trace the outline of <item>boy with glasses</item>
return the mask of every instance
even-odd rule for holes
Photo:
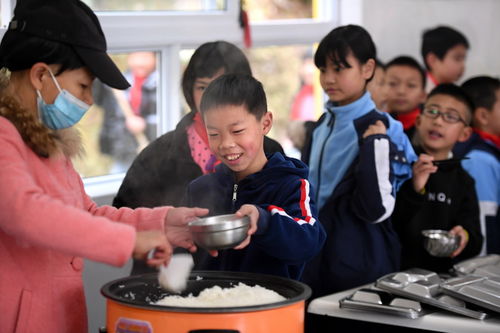
[[[423,110],[416,120],[416,135],[419,143],[415,150],[420,153],[419,158],[413,165],[413,179],[404,183],[397,196],[393,217],[394,226],[401,239],[402,249],[401,269],[417,267],[437,272],[446,272],[457,262],[477,255],[480,251],[483,239],[480,228],[478,204],[473,180],[461,166],[459,159],[453,159],[452,149],[456,142],[462,142],[468,139],[472,131],[470,125],[474,104],[461,88],[453,84],[442,84],[433,89],[428,97]],[[434,257],[425,251],[422,231],[427,229],[441,229],[460,236],[460,246],[448,257]]]

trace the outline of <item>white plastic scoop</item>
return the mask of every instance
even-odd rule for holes
[[[160,268],[158,278],[159,283],[161,287],[171,292],[176,293],[180,293],[186,288],[189,275],[194,264],[194,263],[191,253],[179,253],[173,255],[168,265],[168,266],[161,265]]]

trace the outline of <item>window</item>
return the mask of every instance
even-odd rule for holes
[[[182,72],[194,49],[204,42],[222,39],[236,44],[242,47],[242,31],[239,24],[239,1],[197,1],[203,11],[188,11],[187,6],[181,9],[182,13],[136,11],[135,13],[103,11],[97,13],[105,32],[110,50],[155,49],[160,66],[158,70],[158,106],[157,134],[160,135],[173,129],[186,110],[180,87]],[[337,6],[337,1],[315,0],[304,0],[244,1],[250,19],[253,47],[245,51],[249,58],[255,76],[263,83],[269,98],[269,107],[273,112],[275,121],[274,128],[270,136],[280,141],[289,154],[295,154],[292,142],[287,137],[287,127],[294,98],[301,88],[301,81],[297,74],[306,52],[312,52],[312,43],[319,41],[335,24],[333,8]],[[92,195],[101,194],[103,186],[106,193],[116,191],[121,181],[117,174],[113,176],[85,178],[86,190]],[[114,2],[101,0],[99,6],[104,9],[115,9],[109,4]],[[315,108],[322,109],[317,96],[313,101]],[[113,1],[120,6],[128,8],[123,1]],[[154,1],[164,8],[167,1]],[[257,6],[264,6],[270,10],[262,10]],[[129,4],[139,1],[128,1]],[[174,1],[181,4],[185,1]]]
[[[156,115],[156,137],[173,129],[185,111],[180,86],[183,65],[189,58],[189,51],[208,41],[225,40],[243,48],[243,34],[239,21],[239,0],[157,0],[153,1],[131,0],[83,0],[96,11],[106,36],[109,52],[120,68],[125,71],[127,67],[126,60],[129,54],[138,51],[154,51],[157,68]],[[302,49],[309,49],[337,24],[338,1],[316,0],[248,0],[244,2],[249,15],[253,47],[246,51],[251,63],[254,74],[264,84],[270,100],[269,104],[275,115],[275,128],[270,135],[280,141],[285,140],[286,124],[294,94],[298,91],[300,84],[299,77],[290,78],[287,73],[299,67]],[[105,120],[105,114],[100,105],[93,107],[79,125],[84,137],[87,154],[83,160],[74,160],[75,165],[84,178],[87,193],[92,197],[111,196],[117,191],[123,177],[116,159],[103,151],[99,141]],[[15,0],[0,0],[2,22],[9,22]],[[290,69],[278,70],[274,78],[270,73],[278,69],[276,59],[282,59],[288,52]]]
[[[314,14],[313,5],[318,1],[308,0],[254,0],[245,2],[245,7],[248,12],[251,21],[256,22],[271,20],[296,19],[309,19],[313,18],[313,12]]]
[[[313,49],[312,45],[297,45],[275,46],[252,48],[246,52],[252,66],[253,74],[263,85],[266,93],[269,110],[273,113],[273,126],[269,136],[281,143],[287,155],[295,157],[300,157],[298,152],[303,140],[301,133],[297,133],[297,122],[316,119],[318,112],[322,105],[321,95],[317,94],[319,86],[319,82],[317,78],[318,73],[313,61]]]
[[[125,91],[115,90],[96,79],[93,86],[94,104],[77,126],[80,131],[85,149],[83,157],[74,160],[75,168],[84,177],[92,177],[126,172],[134,159],[141,150],[157,137],[157,90],[158,84],[157,53],[152,51],[140,51],[124,54],[113,54],[112,58],[122,70],[132,87]]]
[[[154,1],[134,0],[84,0],[84,2],[96,11],[199,11],[224,10],[226,6],[224,0],[158,0]]]

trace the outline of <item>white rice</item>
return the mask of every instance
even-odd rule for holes
[[[196,297],[191,294],[185,297],[174,295],[168,296],[152,304],[165,306],[188,307],[233,307],[244,306],[259,305],[283,301],[287,299],[276,292],[257,285],[251,287],[241,282],[233,287],[227,288],[222,288],[219,286],[215,286],[205,289]]]

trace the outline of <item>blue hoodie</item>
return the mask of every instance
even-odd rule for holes
[[[466,142],[456,144],[453,152],[459,156],[465,155],[469,158],[462,161],[463,168],[472,176],[475,181],[475,186],[479,202],[481,228],[484,237],[483,248],[480,255],[496,253],[500,255],[500,154],[500,149],[493,142],[485,140],[478,133],[474,133]]]
[[[191,182],[188,188],[188,205],[210,209],[210,215],[234,213],[244,204],[254,204],[259,210],[258,230],[252,237],[249,245],[241,250],[221,250],[216,258],[211,257],[201,248],[195,256],[195,269],[238,271],[271,274],[299,280],[306,262],[319,252],[325,240],[325,233],[317,218],[317,211],[311,195],[311,190],[308,180],[308,167],[299,160],[286,157],[278,152],[268,156],[268,161],[262,170],[246,177],[236,184],[233,172],[223,164],[217,165],[215,173],[202,176]]]

